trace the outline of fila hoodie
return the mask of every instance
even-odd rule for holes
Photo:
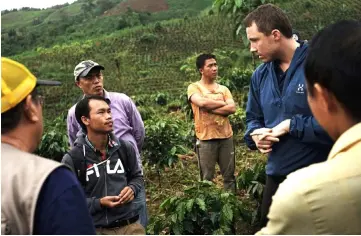
[[[127,203],[118,207],[112,208],[108,208],[100,206],[100,198],[107,196],[116,196],[120,194],[121,190],[128,186],[133,190],[136,197],[140,189],[143,185],[143,176],[140,168],[137,162],[137,158],[133,146],[125,141],[126,145],[122,145],[112,133],[109,137],[108,152],[102,161],[101,153],[94,148],[85,136],[79,136],[76,142],[74,149],[78,149],[76,152],[85,157],[87,169],[86,174],[86,183],[84,187],[88,208],[93,218],[95,227],[103,227],[108,225],[117,220],[126,220],[136,215],[137,212],[132,211],[132,202]],[[66,164],[75,172],[74,162],[68,153],[63,158],[62,162]],[[121,153],[127,153],[121,158]],[[123,152],[119,151],[123,148]]]

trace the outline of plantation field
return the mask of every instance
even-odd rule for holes
[[[253,234],[258,226],[258,212],[265,179],[265,156],[247,149],[242,141],[245,128],[245,105],[250,78],[259,61],[253,59],[240,36],[235,36],[236,23],[230,18],[219,14],[211,7],[213,0],[159,0],[143,4],[145,0],[111,1],[112,7],[108,9],[97,6],[94,11],[87,14],[85,7],[92,5],[87,1],[81,0],[70,5],[38,11],[24,11],[2,14],[2,53],[25,64],[38,78],[58,80],[62,82],[62,86],[41,91],[45,97],[45,132],[37,154],[59,160],[68,149],[65,120],[68,109],[81,97],[81,91],[74,84],[73,69],[80,61],[90,59],[104,66],[105,90],[127,93],[133,99],[144,120],[146,131],[146,138],[142,153],[144,168],[150,224],[147,230],[148,234],[224,234],[228,233]],[[229,118],[233,128],[236,147],[236,169],[238,190],[235,196],[222,191],[222,180],[218,171],[213,183],[198,183],[199,175],[196,156],[194,152],[194,128],[186,91],[188,83],[199,79],[199,75],[195,68],[195,57],[202,52],[215,53],[219,67],[218,82],[228,87],[231,91],[237,104],[237,112]],[[361,0],[322,0],[318,1],[302,0],[274,0],[289,16],[294,28],[300,32],[301,38],[310,40],[316,32],[332,22],[342,19],[361,19]],[[127,6],[132,6],[141,12],[128,10]],[[235,232],[230,227],[234,222],[236,226]]]

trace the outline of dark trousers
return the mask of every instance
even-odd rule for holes
[[[263,194],[261,209],[261,213],[260,226],[262,228],[266,226],[268,221],[267,215],[268,215],[272,200],[273,195],[275,194],[280,184],[285,180],[286,176],[273,176],[267,175],[265,187]]]

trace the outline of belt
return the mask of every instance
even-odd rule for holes
[[[139,218],[139,215],[135,215],[137,216],[134,216],[126,220],[117,220],[104,227],[101,228],[114,228],[121,227],[135,223]]]

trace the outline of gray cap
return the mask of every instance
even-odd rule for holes
[[[105,68],[99,64],[95,62],[90,60],[80,62],[75,68],[74,71],[75,81],[77,81],[79,77],[86,77],[90,70],[96,67],[98,67],[102,70],[106,69]]]

